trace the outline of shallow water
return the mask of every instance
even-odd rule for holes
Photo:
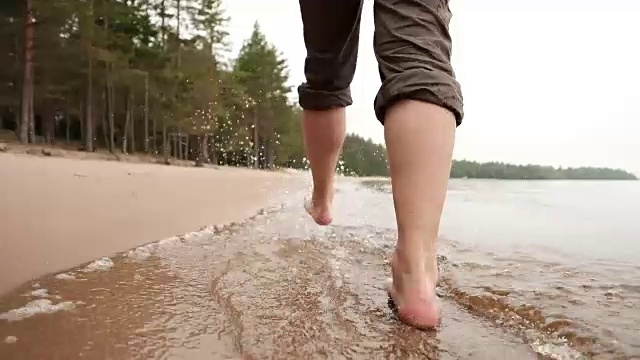
[[[442,283],[438,291],[443,305],[444,320],[439,332],[417,332],[398,323],[387,306],[387,298],[382,285],[388,274],[387,258],[395,240],[392,202],[384,187],[377,191],[347,179],[340,184],[336,204],[335,224],[325,229],[312,225],[301,209],[303,193],[291,193],[278,200],[281,204],[241,224],[232,224],[166,240],[86,266],[33,281],[0,299],[0,359],[258,359],[267,358],[308,359],[373,358],[396,359],[517,359],[597,357],[610,359],[640,356],[639,323],[638,296],[640,269],[631,263],[608,260],[608,253],[583,249],[596,238],[569,238],[570,232],[562,227],[558,234],[547,226],[536,235],[537,224],[548,224],[563,211],[558,197],[568,195],[564,185],[465,181],[452,181],[443,227],[440,256]],[[614,229],[640,231],[616,217]],[[637,244],[628,244],[620,258],[631,259]],[[533,221],[516,210],[521,202],[524,211],[544,218]],[[565,243],[554,247],[555,241],[534,240],[543,237],[565,238]],[[611,229],[593,221],[586,223],[605,233]],[[609,204],[630,198],[604,195]],[[549,204],[546,210],[536,210],[534,203]],[[572,241],[579,250],[572,252],[566,242]],[[624,238],[624,231],[617,231],[616,238]],[[13,312],[29,303],[32,307]]]
[[[467,310],[503,327],[516,328],[527,337],[545,338],[547,342],[565,338],[571,346],[586,356],[608,358],[640,357],[640,246],[640,183],[607,181],[521,181],[451,180],[441,231],[441,251],[449,258],[441,264],[446,270],[445,292]],[[391,192],[386,183],[376,183],[375,188],[385,193]]]

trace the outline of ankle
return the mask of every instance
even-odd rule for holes
[[[438,273],[437,257],[435,251],[435,247],[431,242],[417,241],[419,240],[411,241],[407,239],[399,239],[398,244],[393,254],[392,264],[398,271],[408,273],[419,273],[424,274],[434,281],[437,281]]]
[[[420,274],[424,273],[427,266],[424,256],[420,256],[421,253],[422,252],[400,247],[396,247],[392,257],[392,266],[394,271],[399,273],[410,274]]]
[[[313,190],[312,197],[312,201],[316,204],[327,204],[331,202],[333,197],[333,186],[331,182],[330,184],[314,185]]]

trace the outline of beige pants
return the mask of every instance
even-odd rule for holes
[[[463,117],[463,98],[451,64],[451,39],[448,29],[451,16],[447,0],[374,0],[374,14],[375,24],[374,49],[378,62],[382,84],[376,97],[374,105],[377,118],[383,123],[386,110],[397,101],[407,99],[420,100],[444,107],[453,112],[459,126]],[[298,87],[300,106],[305,109],[320,110],[351,105],[350,85],[356,69],[360,21],[364,0],[299,0],[304,28],[304,38],[307,50],[305,69],[306,82]]]

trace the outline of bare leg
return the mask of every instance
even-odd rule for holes
[[[454,143],[456,122],[453,114],[444,108],[424,102],[408,100],[397,103],[388,110],[385,120],[385,140],[387,145],[398,231],[398,241],[392,261],[392,270],[393,280],[389,287],[389,292],[397,308],[400,319],[413,326],[420,328],[433,328],[439,324],[439,318],[435,295],[435,286],[437,279],[437,268],[435,248],[446,193]]]
[[[303,135],[307,154],[310,164],[313,180],[313,190],[310,203],[306,205],[306,210],[318,225],[327,225],[332,222],[331,207],[334,191],[334,180],[336,167],[344,140],[346,131],[345,108],[341,107],[322,111],[315,111],[305,110],[303,116]]]

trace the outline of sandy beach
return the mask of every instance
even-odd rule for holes
[[[241,221],[267,205],[274,192],[284,189],[288,178],[284,173],[234,168],[193,168],[152,164],[42,157],[19,154],[0,154],[0,282],[0,295],[30,279],[129,249],[150,242],[196,230],[204,226]]]

